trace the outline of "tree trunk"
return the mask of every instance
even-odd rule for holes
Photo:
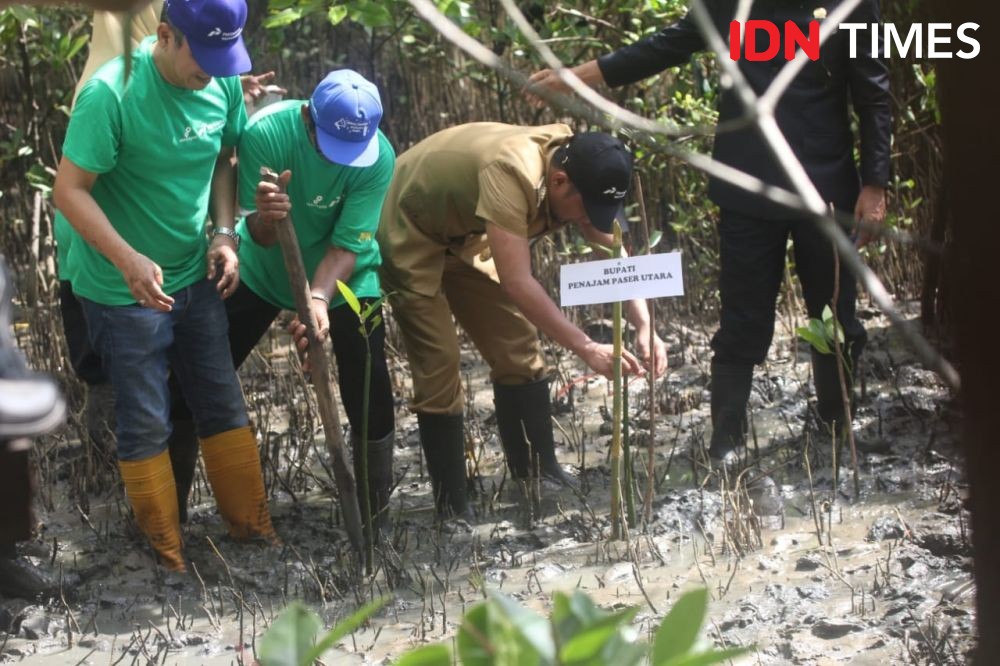
[[[1000,53],[996,48],[996,35],[1000,22],[1000,6],[996,3],[957,3],[950,0],[936,1],[936,21],[950,22],[955,29],[963,22],[973,21],[982,26],[974,34],[983,47],[976,59],[938,60],[938,66],[945,141],[945,159],[954,241],[949,261],[957,280],[954,307],[958,358],[962,375],[963,437],[972,504],[972,523],[979,645],[973,663],[985,666],[1000,663],[1000,547],[1000,531],[997,527],[997,517],[1000,513],[1000,484],[996,483],[1000,467],[1000,448],[997,444],[996,400],[993,395],[1000,373],[995,328],[987,323],[996,304],[996,257],[1000,242],[1000,227],[993,196],[996,187],[992,161],[1000,154],[1000,132],[981,94],[1000,70]]]

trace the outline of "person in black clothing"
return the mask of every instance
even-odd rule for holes
[[[32,438],[48,433],[63,423],[66,410],[65,402],[55,382],[49,377],[33,372],[29,367],[11,332],[14,288],[4,260],[0,254],[0,508],[0,597],[30,599],[56,590],[52,580],[34,567],[27,559],[18,556],[15,543],[31,539],[35,523],[32,507],[34,489],[33,466],[29,454]]]
[[[713,429],[709,453],[714,460],[731,461],[747,436],[746,410],[754,365],[764,362],[773,334],[776,301],[783,273],[787,238],[793,238],[796,265],[810,317],[817,318],[832,300],[834,288],[834,249],[812,220],[799,211],[788,209],[714,178],[710,181],[709,196],[719,207],[721,323],[713,339],[711,402]],[[872,227],[882,222],[885,211],[885,189],[889,180],[890,130],[891,121],[888,71],[885,63],[872,53],[869,34],[858,34],[856,58],[849,57],[849,34],[837,31],[821,46],[819,59],[807,63],[782,96],[775,111],[778,126],[826,203],[866,224],[858,230],[858,247],[870,241]],[[613,87],[635,82],[689,61],[691,55],[707,47],[691,12],[650,37],[573,68],[588,86],[603,83]],[[713,158],[779,187],[792,188],[755,125],[716,135]],[[781,27],[790,19],[807,35],[809,21],[833,12],[841,0],[756,0],[748,18],[770,21]],[[825,425],[842,431],[844,410],[835,357],[812,352],[818,416]],[[841,278],[835,315],[845,330],[848,370],[855,368],[867,336],[855,313],[856,284],[848,273]],[[738,66],[757,95],[764,93],[786,61],[780,58],[772,61],[738,61]],[[705,0],[716,29],[725,37],[736,12],[736,0]],[[719,100],[719,123],[743,117],[744,108],[733,89],[724,89]],[[878,0],[863,0],[846,20],[867,25],[880,22]],[[566,93],[569,89],[552,70],[542,70],[530,77],[533,88]],[[850,107],[856,112],[860,134],[860,172],[855,162]],[[759,50],[768,48],[767,35],[760,35]],[[541,101],[529,92],[527,97],[537,105]],[[876,53],[883,52],[879,35]]]

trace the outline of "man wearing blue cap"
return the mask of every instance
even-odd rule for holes
[[[332,72],[319,83],[309,100],[288,100],[272,104],[250,119],[239,145],[239,203],[247,218],[237,227],[241,242],[241,284],[226,304],[233,361],[238,368],[283,309],[296,309],[274,225],[291,213],[312,294],[311,306],[322,337],[331,334],[343,404],[351,424],[355,473],[361,485],[361,443],[366,345],[357,317],[338,292],[337,281],[345,281],[364,306],[381,295],[377,270],[382,260],[375,236],[382,204],[392,176],[395,151],[378,127],[383,112],[378,88],[355,71],[345,69]],[[369,336],[372,365],[367,445],[369,506],[376,525],[384,524],[392,482],[394,426],[393,396],[383,347],[384,327],[376,322]],[[288,193],[278,193],[278,187],[260,179],[261,166],[278,173]],[[292,326],[301,340],[305,327],[297,322]],[[381,321],[381,308],[374,311],[368,321]]]
[[[632,155],[618,139],[598,131],[574,135],[567,125],[530,127],[491,123],[469,123],[438,132],[400,155],[378,232],[384,260],[382,275],[408,354],[414,389],[413,402],[439,514],[467,514],[462,387],[458,340],[452,317],[465,329],[490,366],[499,434],[512,478],[522,480],[538,474],[563,482],[568,480],[555,457],[550,406],[549,382],[537,331],[577,354],[595,372],[610,376],[613,362],[612,345],[597,343],[566,318],[531,272],[530,242],[570,222],[590,241],[610,246],[612,223],[621,213],[632,175]],[[666,347],[658,337],[649,348],[649,316],[644,300],[628,303],[628,317],[638,330],[639,355],[657,375],[666,368]],[[642,372],[641,359],[624,350],[624,372]]]
[[[70,121],[53,192],[58,209],[86,242],[74,242],[66,258],[66,271],[84,308],[88,333],[114,389],[117,448],[120,472],[137,522],[168,569],[185,571],[175,484],[166,445],[170,434],[168,372],[174,372],[194,413],[208,477],[221,513],[234,538],[274,537],[261,475],[256,439],[249,426],[242,394],[229,354],[223,298],[229,296],[239,284],[234,225],[235,173],[230,159],[247,119],[238,74],[250,70],[250,60],[241,36],[247,10],[245,0],[168,0],[155,38],[146,39],[134,53],[128,78],[123,56],[101,67],[80,91]],[[206,242],[204,222],[210,214],[214,224],[212,244]]]

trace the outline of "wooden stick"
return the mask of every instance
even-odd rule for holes
[[[612,540],[622,539],[623,525],[622,505],[623,501],[622,488],[622,392],[623,388],[622,375],[622,301],[614,301],[612,319],[613,325],[614,368],[613,379],[613,429],[610,461],[611,465],[611,516]],[[619,223],[615,219],[613,228],[614,240],[612,247],[612,255],[616,258],[621,256],[622,232]]]
[[[651,368],[647,374],[648,386],[648,408],[649,426],[648,431],[649,437],[647,455],[647,485],[644,497],[644,522],[649,523],[652,519],[652,506],[655,489],[655,473],[656,413],[655,376]],[[644,233],[647,253],[653,254],[652,240],[645,205],[641,179],[638,172],[635,172],[635,194]],[[651,355],[655,349],[654,345],[656,329],[655,299],[650,298],[646,300],[650,320],[649,347]]]
[[[365,551],[362,525],[355,479],[346,458],[341,424],[332,384],[331,362],[318,336],[318,325],[312,314],[310,288],[290,213],[276,228],[283,257],[299,320],[306,325],[309,348],[310,370],[315,390],[327,447],[332,463],[334,478],[339,494],[346,531],[358,557],[362,558]],[[284,192],[285,188],[278,180],[278,175],[266,167],[261,167],[261,179],[279,186],[279,191]]]

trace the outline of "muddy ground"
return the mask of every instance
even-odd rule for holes
[[[39,536],[22,549],[34,564],[61,583],[61,595],[43,602],[0,600],[0,661],[46,664],[251,663],[261,633],[288,600],[303,599],[332,625],[371,595],[391,594],[394,600],[374,621],[326,655],[326,663],[386,663],[412,645],[451,638],[463,611],[489,590],[500,590],[542,613],[549,609],[552,590],[580,587],[607,607],[638,606],[641,631],[654,627],[682,590],[706,585],[712,599],[704,637],[719,644],[757,646],[740,664],[819,664],[964,663],[971,644],[974,593],[955,401],[933,374],[916,365],[900,340],[873,311],[866,312],[870,337],[856,431],[868,452],[860,454],[860,496],[856,498],[848,454],[834,489],[830,442],[811,430],[808,349],[780,329],[766,367],[757,371],[752,399],[754,463],[742,478],[723,478],[705,465],[708,420],[708,328],[670,322],[671,373],[659,384],[654,432],[656,485],[650,521],[631,530],[627,541],[610,541],[607,407],[612,404],[606,380],[588,376],[578,361],[555,353],[559,455],[581,481],[581,492],[544,486],[541,515],[530,517],[503,473],[487,373],[470,351],[466,368],[471,438],[476,450],[477,520],[470,531],[438,529],[433,521],[429,483],[423,471],[415,422],[405,411],[405,365],[394,365],[400,403],[392,538],[375,576],[355,585],[348,572],[348,545],[337,514],[318,422],[301,396],[302,380],[279,333],[261,346],[242,376],[265,447],[265,473],[282,547],[236,544],[227,538],[201,477],[185,541],[196,573],[182,578],[160,572],[129,521],[114,472],[78,441],[79,426],[41,444]],[[629,384],[640,519],[650,433],[646,382]]]

